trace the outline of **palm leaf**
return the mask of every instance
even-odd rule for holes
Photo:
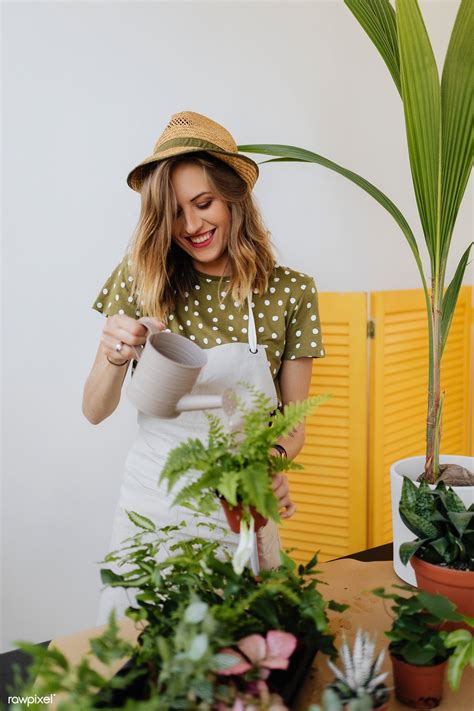
[[[441,188],[441,242],[443,258],[447,258],[454,225],[467,183],[472,162],[472,70],[474,50],[474,16],[472,0],[462,0],[457,14],[445,60],[441,84],[442,183]]]
[[[280,157],[260,162],[265,163],[287,161],[294,161],[316,163],[332,170],[344,176],[360,187],[373,197],[388,211],[398,224],[407,240],[416,261],[420,274],[425,292],[427,295],[427,288],[417,243],[412,231],[405,218],[393,202],[379,189],[361,176],[316,153],[298,147],[281,144],[249,144],[238,146],[238,150],[242,152],[276,156]]]
[[[441,355],[443,353],[447,340],[457,301],[460,289],[468,262],[470,251],[473,243],[471,243],[462,256],[459,263],[453,278],[445,292],[443,299],[441,327]]]
[[[396,0],[396,15],[400,56],[401,84],[409,155],[415,194],[425,238],[433,269],[437,272],[437,267],[439,260],[439,242],[440,238],[438,221],[440,182],[440,150],[441,108],[439,77],[433,52],[418,4],[416,0]]]
[[[401,94],[400,64],[395,12],[392,6],[388,0],[344,0],[345,4],[354,15],[379,51],[391,75],[400,94]]]

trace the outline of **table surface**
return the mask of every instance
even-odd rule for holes
[[[31,659],[31,656],[20,650],[13,650],[0,655],[0,704],[6,704],[8,696],[17,693],[12,689],[9,691],[14,679],[13,668],[15,664],[24,680],[27,676],[27,669]],[[391,543],[351,554],[339,560],[351,558],[364,562],[375,561],[384,561],[391,560],[393,548]],[[37,644],[41,646],[47,647],[51,640],[48,640]]]

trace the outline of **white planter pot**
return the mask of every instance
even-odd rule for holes
[[[416,585],[415,573],[410,562],[405,566],[401,561],[399,555],[399,548],[402,543],[414,540],[416,536],[403,524],[399,514],[399,503],[401,496],[403,476],[407,476],[416,484],[416,480],[424,470],[425,456],[418,456],[400,460],[392,464],[390,472],[391,485],[393,547],[393,559],[395,572],[402,580],[411,585]],[[474,472],[474,457],[454,455],[440,455],[440,464],[451,463],[460,465]],[[452,487],[468,508],[474,502],[474,487]]]

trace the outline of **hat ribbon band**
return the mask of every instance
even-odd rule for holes
[[[175,147],[184,147],[189,146],[202,148],[202,150],[210,150],[225,153],[230,153],[230,151],[226,151],[222,148],[210,142],[198,138],[184,137],[177,139],[170,139],[159,146],[159,148],[155,149],[155,155],[159,154],[162,151]]]

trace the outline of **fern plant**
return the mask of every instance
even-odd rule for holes
[[[174,504],[178,504],[206,514],[218,508],[217,492],[233,507],[242,505],[242,520],[251,523],[251,508],[266,518],[279,522],[278,502],[272,488],[273,474],[303,468],[300,464],[292,460],[269,454],[270,449],[280,437],[288,435],[304,418],[329,397],[325,395],[311,397],[306,400],[286,405],[283,410],[271,414],[271,399],[248,383],[241,383],[251,394],[251,403],[247,406],[240,397],[233,394],[243,423],[237,430],[231,430],[215,414],[205,413],[209,423],[208,440],[206,444],[197,438],[189,438],[171,451],[161,471],[160,482],[167,481],[169,492],[182,478],[190,480],[181,487],[174,500]]]

